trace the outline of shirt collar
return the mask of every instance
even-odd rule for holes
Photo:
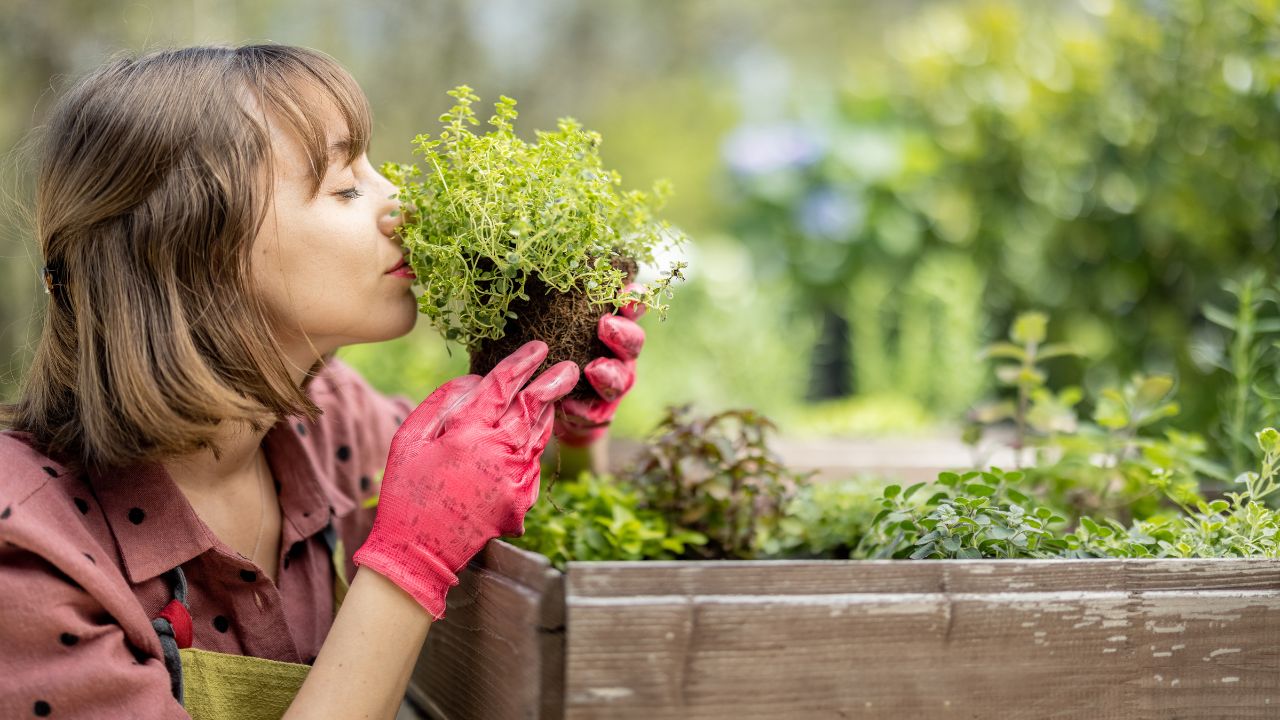
[[[162,464],[155,462],[138,464],[121,470],[90,473],[90,482],[121,553],[126,576],[133,585],[144,582],[186,562],[221,544],[201,519]],[[334,516],[343,517],[355,509],[355,502],[340,493],[326,494],[320,480],[324,469],[309,444],[297,430],[298,420],[289,417],[273,426],[263,439],[266,456],[277,484],[282,514],[281,553],[287,551],[290,546],[323,530]]]

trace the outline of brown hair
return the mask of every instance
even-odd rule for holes
[[[31,433],[42,452],[82,468],[117,468],[214,447],[214,432],[223,421],[244,421],[259,432],[280,417],[299,414],[314,420],[320,411],[290,375],[249,271],[251,245],[270,207],[273,170],[268,112],[301,141],[311,166],[314,197],[330,161],[318,103],[332,102],[344,117],[351,136],[348,163],[367,151],[371,121],[367,100],[353,78],[330,57],[310,49],[276,45],[186,47],[112,59],[76,84],[53,109],[41,146],[35,205],[35,231],[50,273],[51,298],[31,367],[15,404],[0,406],[0,424]],[[327,354],[311,368],[310,377],[328,360]]]

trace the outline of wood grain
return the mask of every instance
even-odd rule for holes
[[[408,695],[412,702],[434,718],[483,718],[496,720],[563,717],[564,657],[564,624],[563,575],[551,567],[545,558],[493,540],[459,577],[459,584],[449,591],[445,616],[433,624],[409,684]]]
[[[1280,703],[1280,563],[1254,560],[1068,561],[987,561],[916,562],[788,561],[740,563],[580,563],[568,568],[566,718],[962,717],[967,718],[1257,718],[1280,716],[1271,705]]]

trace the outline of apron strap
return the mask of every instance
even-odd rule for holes
[[[173,584],[173,598],[157,617],[151,621],[161,643],[165,664],[170,676],[172,693],[179,704],[184,704],[182,663],[179,650],[192,647],[192,622],[187,602],[188,584],[180,565],[163,574]],[[345,556],[344,545],[331,521],[321,533],[330,552],[334,584],[335,616],[349,587],[345,574]]]
[[[179,704],[183,704],[183,690],[182,667],[179,650],[191,646],[192,640],[192,622],[186,600],[188,587],[185,575],[180,566],[164,573],[163,577],[171,578],[174,585],[173,598],[157,617],[151,620],[152,625],[160,640],[165,664],[170,676],[172,693]]]
[[[345,560],[345,547],[333,524],[331,515],[330,521],[322,533],[329,550],[332,563],[334,583],[334,612],[335,618],[349,588],[349,583],[346,577]]]

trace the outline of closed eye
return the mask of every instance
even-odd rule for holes
[[[358,188],[354,187],[336,191],[333,194],[349,200],[353,200],[362,196],[363,194]]]

